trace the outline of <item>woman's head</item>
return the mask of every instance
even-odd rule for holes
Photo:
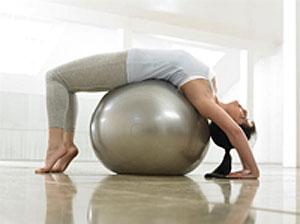
[[[240,103],[236,100],[228,103],[222,103],[222,105],[221,105],[226,112],[240,125],[245,124],[247,124],[247,117],[248,113],[246,109],[242,107]]]
[[[233,148],[234,148],[230,142],[229,138],[227,136],[223,130],[216,124],[213,122],[211,122],[209,126],[210,130],[210,133],[211,137],[217,146],[224,148],[225,150],[229,150]],[[257,135],[256,128],[254,121],[247,120],[247,121],[242,124],[239,125],[245,134],[251,146],[252,146],[255,144]]]
[[[218,101],[218,103],[231,117],[241,128],[244,132],[248,140],[250,140],[250,144],[254,145],[254,144],[256,140],[256,127],[254,121],[250,121],[247,117],[248,113],[246,109],[242,107],[240,103],[236,100],[228,103],[222,103]],[[229,149],[233,148],[233,147],[224,131],[219,128],[213,121],[210,125],[210,128],[211,136],[214,142],[219,146],[225,149]]]
[[[223,103],[219,101],[217,97],[215,97],[217,104],[219,104],[229,115],[240,127],[244,132],[251,146],[255,145],[257,135],[256,132],[256,127],[254,121],[251,121],[247,118],[248,112],[245,108],[244,109],[241,105],[237,100],[227,103]],[[225,133],[218,125],[213,122],[211,122],[209,126],[210,130],[210,133],[211,137],[216,144],[217,145],[227,150],[234,148],[230,142],[229,139]]]

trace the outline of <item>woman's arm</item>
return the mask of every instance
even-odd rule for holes
[[[215,93],[217,93],[217,89],[218,91],[217,86],[216,76],[214,76],[211,81],[212,82],[212,86]]]
[[[193,80],[188,82],[181,87],[181,89],[187,98],[198,111],[201,115],[213,121],[225,132],[229,139],[232,145],[235,147],[242,162],[248,165],[250,172],[249,174],[245,174],[244,178],[251,177],[259,177],[259,170],[256,163],[251,151],[249,144],[245,135],[241,128],[238,125],[228,114],[223,108],[218,105],[214,99],[211,89],[207,80],[202,79]]]
[[[212,69],[211,71],[212,77],[211,81],[213,92],[213,96],[216,103],[219,104],[217,94],[218,89],[217,86],[217,80],[215,72]],[[243,166],[243,170],[238,172],[234,172],[237,174],[241,173],[242,172],[247,172],[249,170],[249,166],[243,161],[241,159],[241,162]]]

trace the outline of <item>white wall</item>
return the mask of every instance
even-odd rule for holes
[[[228,49],[225,56],[220,59],[214,68],[214,69],[216,73],[218,85],[218,90],[217,95],[225,102],[236,99],[238,100],[242,100],[238,90],[235,89],[239,87],[241,65],[240,62],[240,50],[234,49]]]
[[[256,61],[254,69],[254,100],[254,119],[256,123],[258,135],[256,146],[254,148],[256,156],[259,162],[275,163],[282,164],[283,142],[282,143],[283,129],[283,79],[285,78],[283,75],[283,54],[282,47],[278,47],[274,52],[270,52],[270,54],[259,59]]]
[[[300,107],[300,92],[299,88],[300,84],[300,55],[299,51],[300,47],[300,18],[299,14],[300,10],[300,4],[298,0],[285,0],[283,6],[284,17],[283,20],[284,25],[283,40],[283,49],[284,79],[283,83],[284,87],[284,94],[283,127],[283,165],[286,167],[300,167],[300,117],[299,113]]]
[[[0,160],[42,160],[45,154],[47,145],[47,120],[45,95],[41,94],[36,94],[5,92],[0,92],[0,101],[1,105],[0,110]],[[96,159],[93,153],[89,137],[89,124],[92,113],[99,101],[102,97],[103,93],[94,93],[89,96],[86,94],[82,95],[78,94],[78,101],[79,107],[75,142],[79,147],[81,149],[79,157],[80,160],[85,160]]]
[[[296,121],[297,123],[297,139],[296,160],[296,166],[299,167],[300,167],[300,117],[299,113],[300,109],[300,88],[299,90],[300,82],[300,5],[299,1],[296,1],[296,44],[297,42],[296,49],[296,81],[297,93],[296,91],[297,97],[296,103],[297,105],[296,109],[297,115]]]

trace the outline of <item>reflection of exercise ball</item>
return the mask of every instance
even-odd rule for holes
[[[97,156],[108,169],[120,174],[170,175],[182,175],[195,169],[202,160],[207,151],[209,139],[209,131],[207,119],[203,118],[178,90],[168,82],[155,80],[150,80],[131,84],[115,89],[106,94],[96,108],[92,116],[90,127],[90,136],[93,147]]]
[[[103,224],[120,223],[140,224],[161,223],[170,223],[174,224],[185,223],[201,223],[206,220],[209,213],[209,204],[198,183],[186,176],[169,177],[149,176],[117,175],[112,175],[101,180],[95,189],[90,199],[87,213],[88,223],[99,223]]]

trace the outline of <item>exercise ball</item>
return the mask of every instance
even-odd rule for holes
[[[195,108],[191,105],[180,91],[168,82],[159,80],[149,80],[128,84],[114,89],[108,92],[99,103],[92,115],[90,126],[90,137],[95,153],[98,158],[108,169],[119,174],[154,175],[183,175],[195,169],[201,162],[207,151],[210,136],[209,132],[208,121],[197,112]]]

